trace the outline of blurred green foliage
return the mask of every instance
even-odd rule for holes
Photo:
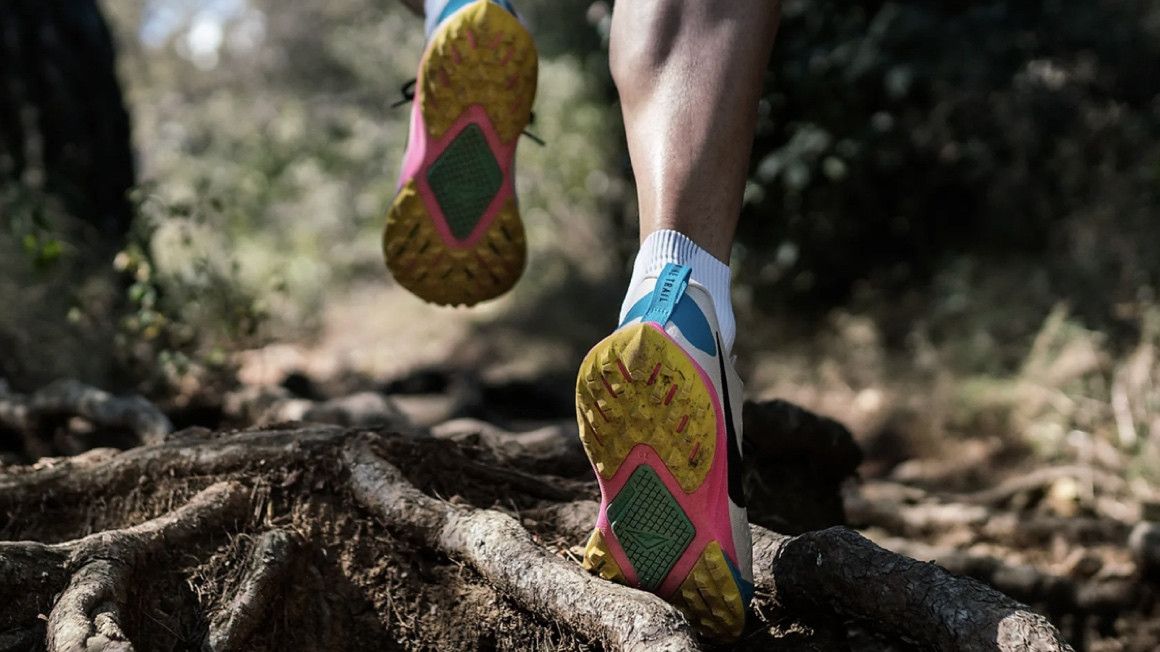
[[[1160,277],[1158,201],[1160,197],[1160,4],[1151,0],[932,2],[853,2],[786,0],[760,119],[743,225],[740,278],[770,303],[787,298],[830,306],[863,282],[894,289],[919,286],[952,257],[966,253],[996,262],[1013,257],[1041,261],[1051,276],[1052,289],[1072,298],[1081,314],[1107,319],[1115,302],[1151,292]]]
[[[171,204],[151,193],[149,186],[136,190],[136,218],[128,245],[116,255],[112,264],[124,281],[126,303],[116,336],[116,351],[136,372],[137,381],[157,389],[177,383],[190,372],[199,376],[199,383],[229,384],[229,352],[264,344],[269,320],[268,305],[284,291],[277,278],[268,279],[267,287],[257,287],[240,280],[240,265],[230,252],[214,249],[214,241],[206,236],[208,225],[221,221],[223,202],[213,197],[188,204]]]
[[[93,225],[75,219],[62,201],[39,188],[15,184],[0,185],[0,375],[19,390],[65,376],[108,381],[114,353],[110,344],[114,328],[113,319],[118,292],[108,261],[111,251]]]
[[[1095,329],[1125,328],[1127,347],[1138,342],[1140,307],[1153,302],[1159,280],[1160,202],[1160,2],[1120,0],[948,3],[787,0],[763,99],[736,259],[739,314],[753,324],[789,305],[827,309],[861,297],[880,302],[887,343],[906,342],[916,322],[938,343],[951,339],[970,369],[1014,370],[1050,307],[1067,298],[1074,316]],[[319,332],[324,301],[357,283],[390,283],[381,262],[379,234],[405,144],[409,108],[389,109],[415,71],[423,46],[422,22],[396,2],[360,0],[129,0],[102,4],[117,37],[142,178],[139,228],[118,263],[128,275],[124,342],[145,341],[157,355],[214,357],[273,338],[305,338]],[[631,179],[605,49],[609,6],[600,0],[524,0],[519,3],[543,54],[534,129],[549,146],[521,146],[517,182],[531,242],[529,269],[514,298],[474,312],[472,319],[519,327],[535,316],[559,337],[577,319],[556,313],[565,288],[602,329],[611,320],[636,234]],[[6,235],[37,270],[70,269],[86,238],[60,234],[19,191],[5,190]],[[917,290],[928,299],[901,301]]]
[[[135,117],[136,137],[151,195],[170,207],[199,205],[212,198],[220,209],[203,213],[190,238],[170,238],[159,215],[148,239],[158,270],[178,276],[190,257],[178,253],[190,243],[237,262],[236,279],[249,293],[262,296],[272,283],[286,291],[270,302],[274,337],[305,336],[317,329],[321,299],[365,278],[389,284],[380,253],[381,225],[393,194],[407,134],[409,107],[389,108],[401,97],[399,87],[414,75],[425,43],[421,21],[396,2],[338,0],[279,3],[268,0],[188,3],[163,0],[138,0],[106,6],[122,42],[122,67]],[[624,192],[610,164],[619,148],[619,122],[604,98],[604,80],[585,71],[587,56],[603,57],[596,32],[584,26],[586,3],[572,1],[561,3],[527,1],[520,6],[534,26],[541,19],[553,26],[542,37],[541,81],[533,130],[549,142],[544,149],[527,142],[520,150],[518,184],[531,242],[529,283],[549,290],[578,265],[580,274],[606,274],[609,264],[577,259],[566,232],[594,243],[603,238],[603,209]],[[527,286],[528,302],[543,293]]]
[[[0,188],[0,215],[5,216],[4,225],[7,229],[6,235],[19,243],[22,252],[37,270],[45,270],[58,261],[63,251],[64,246],[61,240],[61,234],[51,227],[49,214],[54,208],[54,202],[42,193],[20,185],[10,184]]]

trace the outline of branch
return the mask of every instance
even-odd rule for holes
[[[1047,514],[1004,511],[972,503],[956,502],[952,498],[927,494],[921,490],[883,481],[867,481],[857,488],[844,492],[844,502],[849,525],[858,529],[879,528],[892,534],[913,538],[936,537],[942,539],[967,540],[1000,542],[1010,546],[1026,546],[1041,545],[1059,538],[1078,544],[1109,543],[1120,545],[1128,538],[1129,526],[1117,520],[1081,516],[1063,517]]]
[[[1040,468],[1007,480],[994,487],[962,495],[963,500],[985,505],[999,506],[1006,503],[1019,494],[1028,492],[1045,490],[1056,481],[1063,479],[1074,479],[1096,485],[1105,492],[1118,494],[1131,493],[1128,484],[1121,476],[1090,466],[1074,465]]]

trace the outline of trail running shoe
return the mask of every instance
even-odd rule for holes
[[[538,57],[532,37],[507,6],[488,0],[451,0],[432,34],[420,64],[416,82],[408,144],[398,191],[388,214],[382,243],[387,266],[399,283],[427,302],[449,305],[469,305],[498,296],[512,287],[525,266],[526,242],[514,191],[514,157],[518,139],[529,121],[537,82]]]
[[[597,525],[587,544],[583,566],[605,578],[652,591],[681,609],[694,625],[710,636],[728,641],[740,635],[753,589],[750,535],[741,483],[742,384],[721,344],[711,297],[702,286],[689,283],[689,267],[670,264],[655,278],[639,285],[634,305],[620,327],[586,354],[577,378],[577,417],[582,441],[602,489]]]

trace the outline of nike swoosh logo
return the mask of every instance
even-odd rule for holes
[[[671,538],[655,532],[625,526],[621,526],[617,534],[622,538],[632,538],[647,550],[663,544],[669,544],[673,542]],[[617,524],[613,523],[615,532]]]
[[[726,370],[724,360],[724,350],[721,344],[719,333],[716,337],[722,387],[722,398],[727,434],[728,491],[731,499],[736,505],[743,508],[747,506],[742,479],[743,461],[740,449],[740,443],[737,438],[731,405]]]

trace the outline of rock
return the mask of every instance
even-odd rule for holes
[[[845,518],[840,487],[846,479],[854,476],[863,456],[860,448],[847,428],[836,421],[815,414],[782,400],[746,403],[743,411],[745,468],[743,476],[751,521],[789,535],[844,524]]]

